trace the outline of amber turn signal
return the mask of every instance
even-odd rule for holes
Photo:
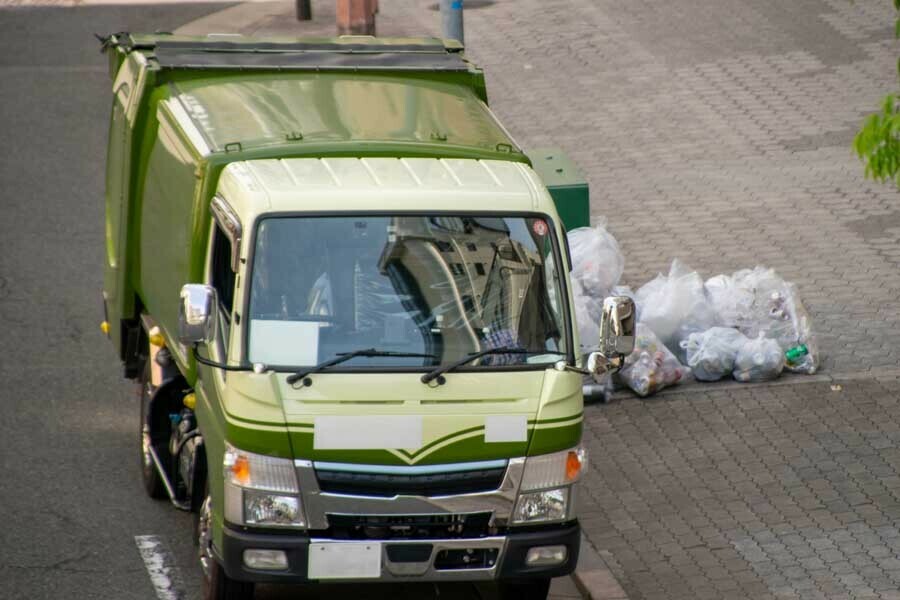
[[[243,455],[238,455],[234,463],[231,467],[231,471],[234,479],[241,485],[246,486],[250,484],[250,470],[249,459]]]
[[[148,333],[148,340],[151,345],[162,348],[165,347],[165,339],[160,330],[158,326],[153,326]]]
[[[569,451],[566,460],[566,481],[573,481],[578,478],[582,469],[582,460],[576,451]]]

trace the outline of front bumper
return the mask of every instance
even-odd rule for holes
[[[462,581],[518,580],[564,576],[572,572],[577,564],[580,542],[580,527],[576,521],[563,524],[549,526],[524,532],[511,532],[505,535],[467,539],[443,539],[385,540],[380,542],[382,546],[381,577],[367,581],[443,582]],[[226,527],[223,532],[222,547],[216,549],[217,558],[229,577],[236,580],[266,583],[309,583],[308,572],[309,548],[311,543],[332,541],[306,536],[247,532]],[[246,549],[275,549],[285,551],[288,561],[288,569],[281,571],[266,571],[249,569],[244,563],[243,554]],[[485,568],[462,567],[456,568],[436,564],[436,558],[462,550],[472,550],[477,553],[497,551],[496,560],[492,566]],[[567,557],[562,563],[550,566],[529,566],[524,562],[529,547],[563,545],[567,548]],[[380,540],[368,540],[376,544]]]

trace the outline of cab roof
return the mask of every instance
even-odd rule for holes
[[[232,162],[223,170],[218,190],[240,215],[251,218],[260,213],[371,211],[424,211],[535,212],[556,216],[555,205],[536,174],[526,164],[507,161],[463,159],[407,158],[296,158]]]

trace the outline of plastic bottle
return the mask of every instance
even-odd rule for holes
[[[790,364],[796,363],[798,361],[804,356],[806,356],[809,352],[807,345],[801,343],[801,345],[788,349],[785,353],[786,361]]]

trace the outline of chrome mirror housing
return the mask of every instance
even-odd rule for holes
[[[588,357],[586,366],[588,371],[596,378],[610,371],[617,371],[622,367],[624,360],[634,350],[635,336],[635,306],[633,300],[626,296],[612,296],[604,299],[600,321],[600,329],[599,352],[591,353]]]
[[[635,306],[633,300],[626,296],[612,296],[605,299],[603,305],[600,323],[600,333],[599,348],[601,353],[610,358],[617,355],[626,356],[630,355],[634,349],[635,339]]]
[[[199,343],[210,343],[214,338],[217,304],[217,294],[213,287],[201,284],[187,284],[182,287],[180,294],[179,313],[179,341],[185,345],[191,345]]]

